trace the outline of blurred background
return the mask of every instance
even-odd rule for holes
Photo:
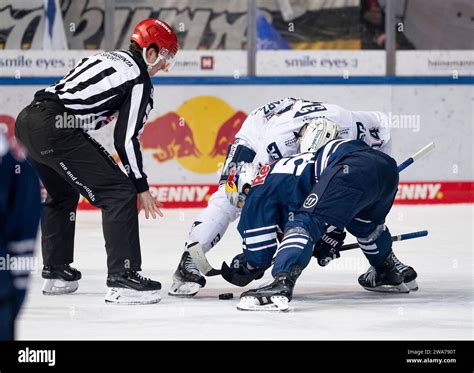
[[[382,50],[387,48],[387,23],[390,38],[394,37],[396,50],[468,50],[474,47],[474,26],[472,2],[468,0],[323,0],[154,0],[1,0],[0,5],[0,49],[69,49],[78,50],[127,48],[132,28],[142,19],[151,17],[164,19],[177,30],[182,50],[250,50],[255,61],[258,50]],[[49,27],[53,18],[60,27]]]
[[[474,47],[472,2],[468,0],[395,0],[388,15],[387,8],[388,0],[224,0],[138,0],[134,1],[122,0],[1,0],[0,5],[0,49],[44,49],[45,17],[59,16],[64,29],[65,38],[53,49],[112,49],[128,47],[128,38],[135,24],[145,18],[162,18],[177,29],[183,50],[245,50],[249,48],[249,28],[255,28],[257,50],[297,49],[302,50],[325,49],[349,50],[370,49],[385,49],[386,22],[402,25],[403,29],[396,33],[396,47],[401,50],[414,49],[424,50],[437,49],[468,50]],[[44,13],[49,4],[49,13]]]

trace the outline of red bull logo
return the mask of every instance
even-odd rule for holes
[[[233,169],[232,169],[229,175],[227,182],[227,186],[226,190],[231,191],[237,191],[237,187],[235,186],[236,176],[238,170],[239,169],[235,168]]]
[[[153,159],[161,163],[176,159],[184,168],[197,173],[210,173],[217,172],[226,155],[228,146],[234,139],[236,134],[247,116],[245,112],[235,110],[222,99],[211,96],[197,96],[185,102],[174,112],[170,112],[151,121],[146,124],[141,139],[143,151],[152,153]]]
[[[8,139],[12,138],[14,136],[15,130],[14,131],[15,123],[15,119],[12,117],[8,115],[2,115],[4,114],[0,115],[0,132],[4,133]]]
[[[142,138],[142,145],[144,149],[152,149],[154,153],[153,157],[160,162],[164,162],[177,157],[193,156],[198,157],[200,153],[196,146],[192,130],[187,122],[176,113],[168,113],[163,116],[157,118],[146,125]]]
[[[13,153],[17,159],[23,159],[25,156],[23,151],[16,139],[15,134],[15,119],[8,115],[0,114],[0,133],[6,134],[5,135],[9,141],[10,145],[10,149]]]

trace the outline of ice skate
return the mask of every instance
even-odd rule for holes
[[[404,277],[400,271],[396,268],[395,263],[390,253],[382,265],[378,268],[370,267],[367,272],[361,275],[358,280],[359,284],[365,289],[371,291],[397,293],[409,293],[409,288],[404,282]]]
[[[161,288],[161,283],[144,277],[139,274],[135,271],[128,271],[108,275],[107,280],[107,285],[109,289],[105,297],[105,302],[108,303],[119,304],[138,305],[158,303],[161,299],[159,292]]]
[[[170,296],[187,297],[191,297],[197,294],[201,288],[205,286],[206,280],[204,276],[199,271],[193,261],[188,251],[185,251],[182,255],[179,265],[173,276],[173,283],[168,293]]]
[[[44,265],[42,272],[42,276],[45,280],[43,286],[42,291],[44,295],[61,295],[75,292],[78,288],[78,281],[82,278],[81,272],[67,264],[63,264],[61,265]]]
[[[411,291],[417,291],[418,289],[418,285],[416,280],[417,276],[417,272],[410,266],[408,266],[404,264],[397,258],[393,252],[392,253],[392,258],[397,269],[402,274],[404,279],[403,280],[405,284],[409,289]]]
[[[289,307],[288,303],[291,301],[293,289],[295,283],[288,273],[279,273],[271,284],[260,288],[247,291],[242,293],[240,301],[237,307],[238,310],[247,311],[288,311]]]

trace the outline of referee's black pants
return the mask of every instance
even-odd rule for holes
[[[73,262],[76,210],[80,193],[91,203],[102,210],[102,222],[107,258],[108,274],[132,270],[141,270],[141,258],[138,225],[137,192],[133,184],[114,161],[108,152],[85,132],[80,129],[69,128],[58,126],[59,118],[64,117],[64,108],[60,104],[49,101],[34,102],[25,108],[17,117],[15,134],[18,140],[24,145],[28,152],[28,159],[39,175],[48,194],[44,205],[41,225],[43,264],[48,265],[68,264]]]

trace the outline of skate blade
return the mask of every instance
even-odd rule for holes
[[[174,281],[168,293],[168,295],[172,296],[181,297],[192,297],[196,295],[199,291],[201,289],[201,285],[191,282],[182,282]]]
[[[262,304],[257,297],[248,296],[250,297],[242,297],[238,305],[237,304],[237,309],[241,311],[254,311],[285,312],[289,311],[288,299],[286,297],[278,296],[274,296],[270,297],[269,303]]]
[[[398,285],[382,285],[375,287],[370,288],[368,287],[363,286],[365,290],[377,292],[392,293],[408,293],[411,291],[410,290],[405,283],[402,283]]]
[[[118,288],[109,288],[107,293],[105,297],[105,302],[110,304],[129,305],[142,305],[153,304],[158,303],[161,299],[160,295],[158,290],[148,291],[138,291],[130,289]]]
[[[42,290],[43,295],[60,295],[69,294],[75,292],[78,288],[78,281],[66,281],[58,279],[45,279]]]
[[[416,280],[416,279],[409,282],[405,282],[405,284],[411,292],[412,291],[417,291],[418,289],[418,285]]]

